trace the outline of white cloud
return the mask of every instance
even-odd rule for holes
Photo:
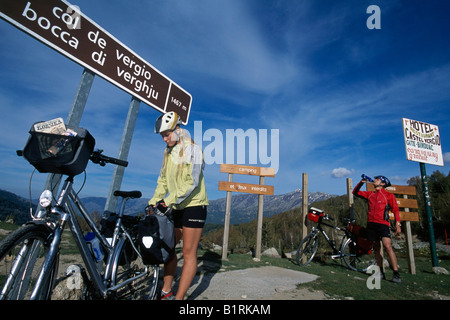
[[[450,152],[447,152],[443,153],[443,159],[445,163],[450,163]]]
[[[354,170],[350,170],[346,168],[342,167],[338,168],[336,168],[332,170],[331,175],[334,178],[342,178],[348,176],[352,174]]]

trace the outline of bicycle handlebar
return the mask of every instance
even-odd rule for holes
[[[99,164],[100,166],[104,166],[107,164],[105,163],[110,163],[125,167],[129,166],[128,165],[128,161],[118,159],[107,156],[100,154],[104,151],[102,150],[97,149],[92,152],[90,159],[93,163]]]

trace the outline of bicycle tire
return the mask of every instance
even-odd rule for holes
[[[319,238],[317,233],[311,232],[302,240],[297,250],[296,255],[296,261],[299,266],[305,266],[309,264],[313,259],[318,249]]]
[[[365,273],[370,268],[376,263],[375,259],[373,254],[360,254],[357,245],[351,237],[346,236],[347,238],[343,243],[341,250],[342,256],[343,254],[343,259],[348,268],[354,271],[363,272]]]
[[[126,300],[130,299],[137,300],[152,300],[156,299],[157,293],[157,287],[159,275],[159,265],[150,265],[146,266],[143,262],[140,254],[136,252],[129,239],[127,238],[121,247],[116,259],[116,266],[115,271],[112,276],[112,284],[115,285],[146,272],[146,275],[139,279],[131,283],[115,293],[112,298],[122,300]]]
[[[20,228],[11,233],[0,242],[0,300],[29,300],[34,289],[33,285],[41,269],[45,257],[49,250],[50,244],[48,240],[51,236],[52,232],[50,228],[43,224],[35,224],[31,223]],[[57,272],[59,256],[58,254],[41,289],[39,295],[35,298],[38,300],[46,300],[50,299]]]

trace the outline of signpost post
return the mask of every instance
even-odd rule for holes
[[[220,172],[228,173],[228,181],[219,181],[219,190],[223,191],[227,191],[223,241],[222,254],[222,261],[227,259],[229,229],[231,206],[231,192],[238,192],[258,194],[258,210],[257,235],[255,259],[260,262],[261,254],[262,231],[263,209],[263,195],[274,195],[274,190],[273,186],[268,186],[264,185],[264,177],[275,177],[275,169],[271,168],[257,167],[241,165],[222,164],[220,168]],[[259,176],[259,185],[254,184],[240,183],[233,182],[233,174],[239,174]]]
[[[411,161],[415,161],[420,163],[420,167],[427,218],[430,236],[430,249],[432,257],[432,263],[433,267],[437,267],[438,265],[433,224],[431,210],[431,203],[429,194],[427,177],[425,163],[436,165],[443,166],[443,158],[439,130],[438,126],[414,120],[402,118],[407,159]]]

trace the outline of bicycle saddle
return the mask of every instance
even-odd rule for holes
[[[118,190],[114,191],[114,196],[123,197],[121,198],[126,198],[128,197],[133,199],[138,198],[140,198],[142,195],[143,194],[139,191],[121,191]]]

